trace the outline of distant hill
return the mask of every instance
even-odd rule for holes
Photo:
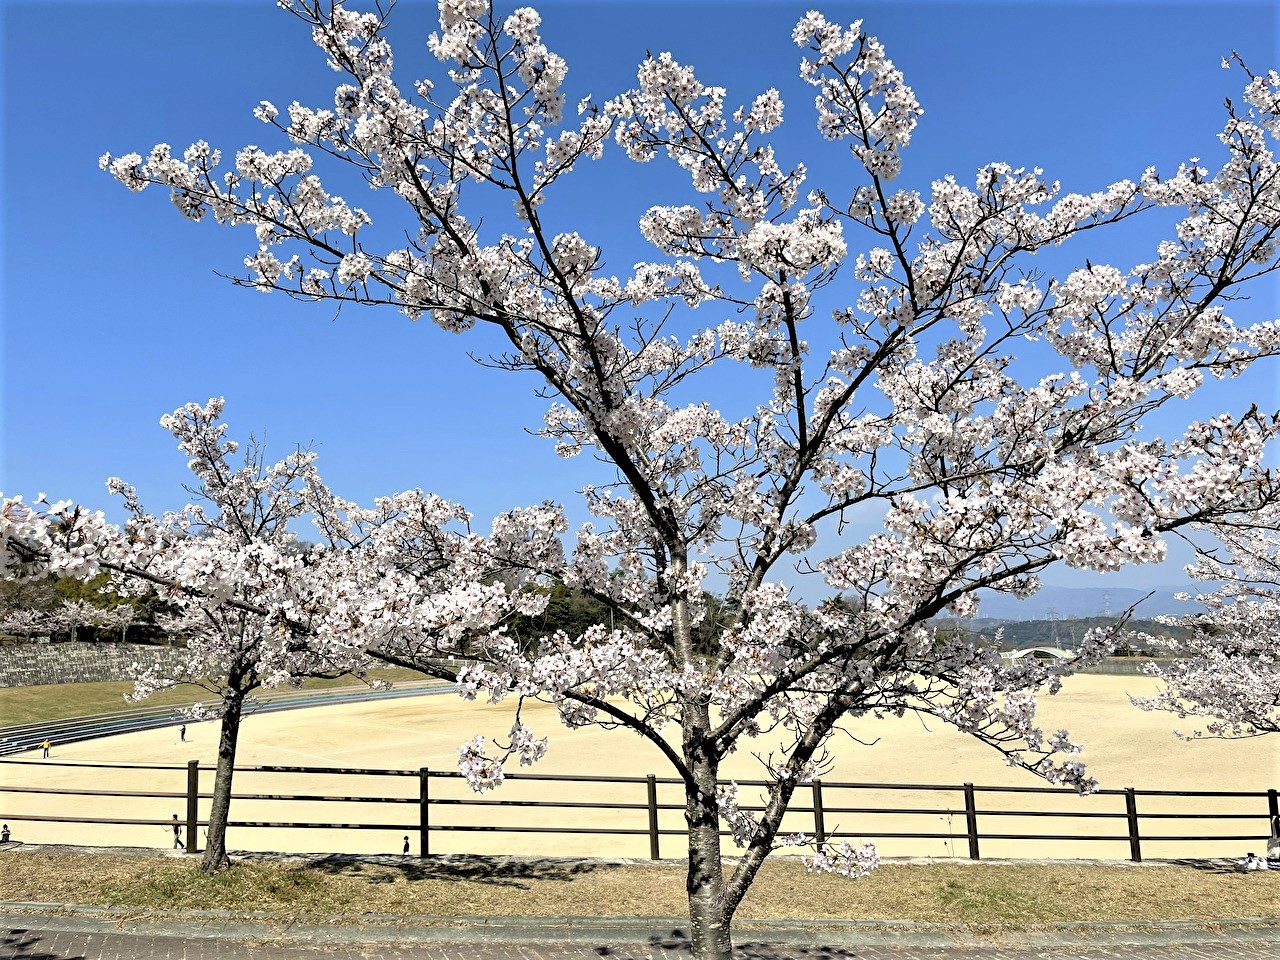
[[[1195,587],[1160,587],[1149,590],[1121,587],[1107,588],[1046,586],[1037,594],[1024,600],[992,591],[981,591],[979,612],[982,618],[1012,621],[1063,620],[1120,614],[1136,603],[1135,617],[1149,617],[1168,615],[1184,615],[1201,609],[1196,603],[1175,601],[1174,595],[1183,590],[1195,594]]]
[[[955,626],[971,635],[994,639],[999,630],[1003,630],[1001,649],[1009,650],[1033,646],[1053,646],[1075,649],[1089,630],[1114,624],[1117,618],[1089,617],[1064,620],[1040,620],[1006,621],[989,618],[980,618],[965,621],[939,620],[939,626]],[[1167,627],[1152,620],[1134,619],[1129,622],[1128,629],[1140,633],[1177,637],[1184,636],[1187,632],[1177,628]]]

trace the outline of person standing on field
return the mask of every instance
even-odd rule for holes
[[[48,758],[50,755],[51,741],[46,738],[40,745],[43,752],[43,758]]]
[[[187,729],[185,723],[180,726],[180,742],[186,743],[186,731]]]
[[[183,845],[181,841],[181,825],[178,818],[178,814],[172,814],[172,826],[174,841],[173,843],[174,849],[183,849]]]

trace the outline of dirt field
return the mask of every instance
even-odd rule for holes
[[[884,856],[967,857],[962,791],[838,789],[836,782],[1040,786],[1038,778],[1005,766],[1001,756],[940,724],[906,719],[857,722],[849,731],[870,746],[839,737],[834,765],[822,778],[826,829],[877,841]],[[55,747],[49,762],[30,752],[0,766],[0,818],[8,822],[17,841],[168,848],[172,831],[160,824],[115,826],[17,821],[21,814],[166,820],[175,812],[185,818],[185,769],[109,769],[85,765],[95,763],[182,765],[193,758],[202,764],[202,791],[212,784],[216,723],[189,725],[187,744],[179,743],[177,727]],[[1280,787],[1280,744],[1276,740],[1182,742],[1173,738],[1174,717],[1137,711],[1124,696],[1153,688],[1147,678],[1086,675],[1069,679],[1061,695],[1041,702],[1045,729],[1067,728],[1086,748],[1083,758],[1105,789],[1259,791]],[[469,705],[447,695],[249,716],[242,727],[241,765],[320,766],[455,771],[457,746],[477,732],[502,738],[511,724],[509,708]],[[431,779],[430,786],[432,804],[432,827],[466,824],[569,828],[596,826],[634,830],[632,835],[603,837],[561,832],[438,831],[430,835],[431,852],[516,853],[648,857],[646,785],[511,781],[495,792],[477,798],[459,779]],[[303,794],[317,800],[236,800],[231,820],[379,825],[335,830],[232,826],[228,843],[234,849],[400,853],[405,834],[418,853],[418,777],[305,775],[245,771],[237,775],[236,794]],[[977,796],[983,857],[1128,857],[1124,817],[1018,817],[1017,811],[1124,814],[1124,797],[980,792]],[[1209,812],[1236,815],[1229,820],[1142,820],[1144,857],[1235,856],[1265,847],[1267,799],[1138,797],[1139,813]],[[629,732],[560,729],[550,707],[527,704],[523,720],[552,739],[547,755],[532,771],[539,774],[670,777],[658,750]],[[16,786],[172,793],[160,798],[40,795],[8,791]],[[682,856],[682,813],[676,808],[659,814],[664,857]],[[635,804],[631,809],[534,809],[509,803],[532,799]],[[751,754],[730,757],[723,774],[740,780],[759,779],[762,767]],[[1002,840],[989,834],[1055,833],[1113,838],[1085,840]],[[1260,838],[1162,843],[1152,838],[1162,833]],[[813,813],[806,809],[789,815],[786,829],[813,832]],[[848,807],[928,809],[916,815],[841,812]],[[659,804],[681,805],[678,786],[659,785]],[[794,806],[810,808],[813,792],[802,786]],[[360,803],[359,797],[397,797],[400,803]],[[894,838],[901,831],[938,834],[930,839]]]

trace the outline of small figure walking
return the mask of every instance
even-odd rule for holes
[[[11,833],[10,829],[6,823],[0,827],[0,844],[10,843]]]
[[[183,845],[181,841],[181,825],[178,818],[178,814],[172,814],[172,827],[174,839],[174,849],[183,849]]]
[[[187,729],[185,723],[180,726],[180,742],[186,742],[186,731]]]
[[[409,837],[406,835],[404,838],[403,848],[402,852],[404,855],[408,855],[410,851],[410,846]]]
[[[49,739],[45,739],[40,745],[43,752],[43,758],[48,758],[50,755],[51,742]]]

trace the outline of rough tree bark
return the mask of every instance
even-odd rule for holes
[[[686,757],[689,761],[694,780],[686,785],[686,820],[688,827],[688,867],[686,883],[691,926],[691,941],[698,960],[728,960],[732,953],[730,914],[726,907],[724,876],[719,830],[720,822],[716,787],[718,764],[714,757],[706,753],[704,745],[692,744],[686,732]]]
[[[241,719],[245,696],[253,686],[246,683],[247,675],[240,673],[231,675],[227,692],[224,696],[219,738],[217,766],[208,823],[206,844],[200,868],[204,873],[215,873],[231,865],[226,845],[226,834]]]

